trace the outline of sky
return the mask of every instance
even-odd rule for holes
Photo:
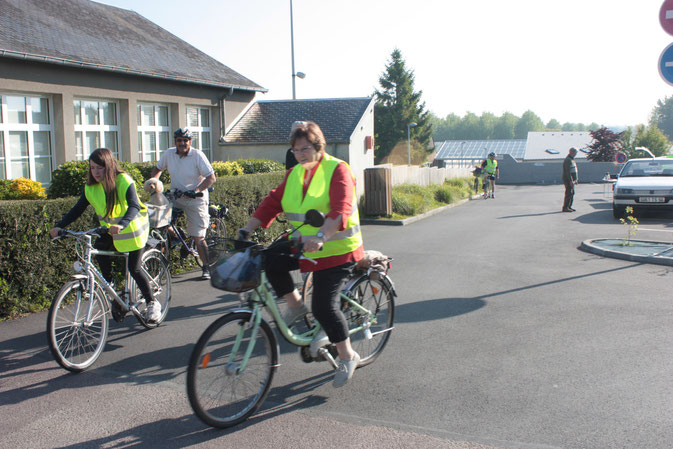
[[[395,48],[399,49],[408,69],[414,72],[416,91],[421,91],[427,109],[438,116],[492,113],[500,117],[506,111],[519,116],[530,109],[543,120],[611,126],[632,126],[647,122],[657,101],[673,94],[673,87],[663,81],[658,70],[660,54],[673,40],[658,23],[662,0],[569,0],[552,2],[541,0],[292,0],[293,14],[295,72],[306,72],[306,79],[296,79],[296,99],[359,97],[372,96]],[[96,0],[136,12],[268,90],[259,100],[292,99],[290,0]]]

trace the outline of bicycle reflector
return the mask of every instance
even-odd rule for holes
[[[211,358],[211,354],[210,353],[206,353],[202,359],[201,364],[201,368],[204,369],[208,366],[209,363]]]

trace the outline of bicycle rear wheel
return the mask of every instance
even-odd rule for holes
[[[209,326],[199,339],[191,355],[187,373],[187,391],[190,404],[196,415],[205,423],[213,427],[224,428],[239,424],[253,414],[263,402],[268,393],[278,361],[277,344],[274,334],[266,322],[262,321],[255,335],[250,323],[252,312],[235,312],[223,316]],[[244,368],[242,364],[245,353],[251,349],[251,353]]]
[[[170,306],[171,294],[171,281],[170,268],[168,262],[160,251],[156,249],[152,249],[145,252],[142,259],[142,267],[149,279],[151,288],[155,299],[161,304],[161,317],[155,322],[148,322],[139,318],[138,321],[145,327],[149,329],[155,328],[163,322],[168,312]],[[133,291],[132,296],[136,301],[143,295],[135,282],[133,282]],[[145,312],[147,301],[141,305],[137,307],[141,313]]]
[[[74,372],[80,372],[91,366],[101,354],[105,345],[108,329],[108,316],[105,296],[96,285],[94,289],[93,301],[89,296],[84,283],[77,280],[73,280],[65,284],[56,295],[50,308],[47,319],[47,332],[50,351],[60,366],[67,370]]]
[[[350,335],[352,347],[361,357],[358,367],[367,365],[373,362],[383,350],[389,339],[391,334],[389,330],[393,327],[394,315],[394,295],[387,283],[379,279],[372,279],[365,274],[345,293],[350,297],[373,313],[375,317],[375,321],[371,326],[368,333],[362,330]],[[345,303],[344,316],[345,314],[350,329],[361,326],[367,321],[367,314]]]

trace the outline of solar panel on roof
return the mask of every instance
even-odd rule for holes
[[[526,144],[526,139],[517,139],[515,140],[468,140],[462,141],[458,140],[450,141],[437,142],[438,148],[436,159],[484,159],[491,152],[498,154],[508,154],[517,159],[524,159]]]

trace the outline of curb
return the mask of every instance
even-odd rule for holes
[[[445,211],[447,209],[458,206],[477,198],[481,198],[481,195],[476,195],[445,206],[440,207],[419,215],[401,220],[394,220],[372,219],[360,218],[360,224],[373,225],[396,226],[404,226]]]
[[[644,255],[604,249],[594,244],[594,242],[609,240],[616,240],[614,239],[593,239],[583,241],[580,246],[579,249],[586,252],[595,254],[604,257],[608,257],[635,262],[673,266],[673,258],[651,255]],[[644,243],[665,244],[669,242],[651,241],[646,241],[641,240],[637,241],[631,241],[635,243],[641,242]]]

